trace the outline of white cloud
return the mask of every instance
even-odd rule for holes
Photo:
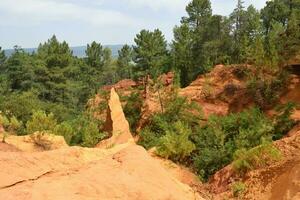
[[[149,8],[156,11],[160,10],[169,11],[176,11],[183,10],[190,0],[120,0],[128,4],[129,6],[134,7],[140,7]]]
[[[1,20],[0,24],[5,25],[25,25],[38,25],[45,22],[68,21],[78,21],[90,24],[96,26],[112,25],[125,26],[130,26],[135,25],[140,23],[139,21],[128,16],[120,12],[112,10],[102,9],[98,7],[93,8],[80,5],[74,3],[65,1],[45,0],[0,0],[0,16],[6,20]]]

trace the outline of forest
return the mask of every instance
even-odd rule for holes
[[[113,58],[110,49],[103,46],[99,40],[87,45],[86,56],[82,58],[75,57],[67,42],[61,41],[54,35],[47,41],[40,43],[35,53],[26,53],[20,46],[15,46],[13,54],[7,58],[0,46],[0,122],[6,129],[19,135],[26,135],[38,131],[44,131],[64,136],[67,144],[93,147],[109,135],[101,129],[104,122],[93,118],[93,114],[87,107],[87,102],[97,94],[102,86],[114,84],[123,79],[131,79],[137,81],[149,75],[155,81],[161,74],[173,71],[176,75],[178,88],[185,88],[200,75],[210,72],[215,65],[222,64],[228,65],[245,64],[255,68],[255,74],[250,73],[249,90],[256,94],[259,90],[261,99],[257,99],[255,108],[223,117],[211,116],[205,125],[199,124],[202,115],[189,112],[194,106],[176,93],[168,98],[164,112],[153,115],[149,124],[140,133],[139,143],[148,149],[156,146],[160,155],[193,168],[202,179],[206,180],[218,170],[235,160],[238,169],[242,171],[248,168],[241,160],[246,153],[249,157],[253,152],[248,150],[260,145],[275,155],[275,150],[268,146],[270,141],[280,139],[294,124],[289,118],[294,106],[289,104],[282,108],[279,115],[270,119],[263,114],[264,108],[275,103],[279,92],[286,84],[288,71],[284,69],[294,57],[300,53],[300,0],[278,0],[268,1],[263,9],[258,10],[252,5],[245,7],[243,0],[238,0],[236,7],[229,16],[214,15],[210,0],[192,0],[186,7],[186,15],[181,18],[180,25],[173,27],[174,39],[169,43],[160,30],[142,30],[135,36],[133,45],[125,44],[118,53],[118,58]],[[136,132],[135,128],[140,112],[139,97],[134,94],[128,98],[128,102],[124,109],[133,131]],[[264,78],[265,74],[273,74],[272,82]]]

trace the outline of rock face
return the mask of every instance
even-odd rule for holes
[[[246,65],[238,66],[232,66],[216,65],[210,73],[200,76],[193,82],[187,87],[180,90],[179,94],[186,97],[191,100],[197,102],[202,107],[205,117],[207,117],[212,114],[222,115],[226,115],[230,112],[237,112],[251,105],[251,98],[246,93],[246,84],[244,80],[245,76],[245,71],[250,70],[250,67]]]
[[[141,118],[137,126],[137,132],[138,132],[143,128],[145,124],[147,124],[149,119],[153,114],[157,113],[162,112],[162,100],[166,98],[172,91],[173,90],[174,74],[173,72],[170,72],[166,74],[162,74],[157,80],[157,83],[153,83],[155,82],[148,76],[143,82],[144,89],[143,94],[143,104],[141,108]]]
[[[107,150],[101,149],[67,148],[51,151],[30,153],[20,152],[0,152],[0,163],[1,167],[0,174],[0,199],[11,200],[38,200],[43,199],[56,200],[61,199],[76,200],[87,199],[91,200],[95,199],[120,200],[151,200],[155,199],[160,200],[188,200],[201,199],[187,186],[183,184],[166,172],[160,164],[151,158],[143,148],[135,145],[124,145]]]
[[[136,89],[139,85],[140,84],[130,79],[124,79],[126,80],[122,80],[117,83],[113,85],[110,85],[104,86],[100,89],[99,93],[95,95],[95,97],[89,100],[87,104],[88,109],[92,112],[94,113],[94,118],[99,119],[97,120],[105,121],[106,119],[106,114],[105,110],[107,109],[107,101],[109,100],[110,96],[110,90],[114,88],[117,93],[122,96],[128,96],[132,93],[137,91],[137,89]],[[122,105],[123,105],[127,102],[121,101]]]
[[[133,142],[134,140],[131,134],[128,121],[126,120],[122,107],[119,97],[114,88],[111,89],[110,97],[108,105],[107,117],[105,126],[107,130],[111,132],[111,137],[107,140],[105,140],[101,142],[96,146],[100,147],[107,148],[113,145],[122,144],[132,141]]]

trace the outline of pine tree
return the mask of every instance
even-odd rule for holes
[[[193,78],[192,67],[193,56],[192,47],[193,43],[192,38],[192,34],[187,24],[182,24],[181,26],[177,27],[174,28],[174,39],[172,44],[172,48],[173,64],[176,70],[180,71],[180,76],[181,86],[185,87],[186,86],[191,82]]]
[[[138,34],[137,34],[135,39],[134,39],[136,44],[133,48],[135,53],[134,60],[137,65],[137,71],[142,75],[150,74],[152,77],[156,77],[163,71],[166,66],[168,50],[167,52],[167,43],[162,33],[159,29],[156,29],[152,32],[147,30],[143,30]]]
[[[104,60],[103,56],[104,54],[102,45],[100,43],[96,43],[94,40],[91,44],[87,44],[86,57],[87,55],[87,64],[92,67],[101,70],[101,69],[104,65]]]
[[[132,48],[128,45],[127,44],[123,46],[121,50],[118,51],[118,58],[117,63],[118,67],[118,71],[120,78],[133,78],[132,69],[133,65],[132,63],[133,55]]]
[[[0,48],[0,70],[3,70],[4,66],[4,61],[5,63],[6,58],[4,50],[2,50],[1,46]]]

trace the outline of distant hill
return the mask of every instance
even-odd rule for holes
[[[86,48],[86,46],[78,46],[74,47],[71,47],[72,52],[73,50],[73,55],[81,58],[86,56],[85,52]],[[113,58],[117,58],[118,56],[118,50],[119,50],[124,46],[122,45],[104,45],[104,47],[107,47],[111,49],[112,51],[112,56]],[[11,55],[14,51],[14,49],[6,49],[4,50],[7,57],[11,56]],[[36,48],[24,48],[24,51],[30,53],[34,52],[38,49]]]

